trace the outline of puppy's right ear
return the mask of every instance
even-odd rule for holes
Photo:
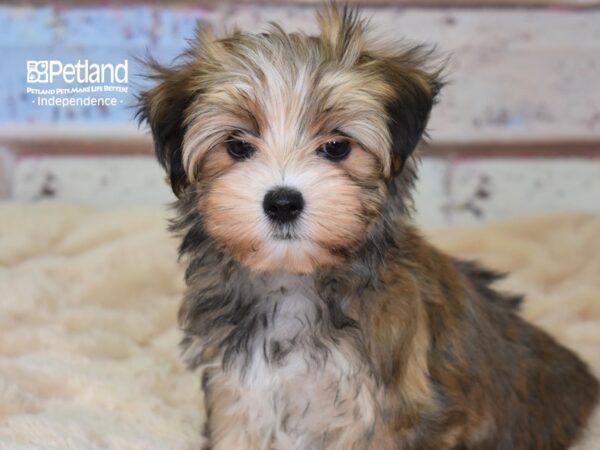
[[[166,171],[173,191],[178,198],[189,184],[183,162],[182,148],[186,125],[185,120],[186,110],[192,101],[194,96],[188,87],[190,76],[189,70],[184,66],[173,68],[167,68],[151,60],[148,65],[151,71],[149,78],[158,83],[155,87],[145,90],[138,95],[138,105],[137,116],[140,123],[147,122],[152,132],[157,159]]]

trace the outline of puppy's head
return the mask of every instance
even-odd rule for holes
[[[374,224],[381,219],[384,205],[394,189],[390,189],[422,135],[439,87],[437,76],[424,69],[426,54],[420,47],[385,47],[368,42],[364,22],[349,10],[330,7],[319,13],[320,35],[287,34],[274,24],[268,32],[255,35],[238,33],[221,40],[206,32],[199,32],[193,46],[186,52],[182,65],[170,68],[152,65],[157,85],[141,94],[140,113],[152,129],[157,157],[166,170],[176,196],[193,196],[207,235],[238,261],[255,271],[285,270],[297,273],[309,273],[320,267],[339,264],[364,242]]]

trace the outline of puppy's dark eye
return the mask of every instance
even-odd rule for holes
[[[229,154],[234,160],[241,161],[247,159],[252,156],[255,151],[254,146],[247,142],[236,138],[233,138],[226,142],[226,147]]]
[[[351,150],[351,146],[349,141],[341,140],[339,141],[333,140],[323,144],[319,147],[318,152],[328,159],[332,161],[339,161],[345,159],[349,154]]]

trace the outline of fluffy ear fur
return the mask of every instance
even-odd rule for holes
[[[389,119],[389,127],[392,144],[393,173],[397,174],[403,166],[405,161],[412,153],[423,135],[432,107],[443,84],[440,78],[440,70],[429,72],[426,68],[432,51],[423,46],[407,46],[400,42],[394,46],[388,45],[382,48],[367,39],[368,23],[359,17],[356,10],[351,9],[347,5],[342,8],[337,7],[335,3],[330,3],[317,14],[322,40],[330,44],[332,53],[344,66],[361,66],[366,69],[378,71],[381,77],[388,82],[391,89],[387,95],[388,101],[386,108]]]
[[[393,172],[398,173],[402,168],[407,158],[412,154],[424,133],[432,107],[443,84],[440,78],[440,71],[429,72],[423,67],[432,51],[424,50],[420,45],[409,49],[399,56],[383,57],[381,68],[392,89],[392,94],[386,107],[389,120],[389,127],[392,144],[392,152]]]
[[[138,98],[139,104],[137,114],[140,122],[147,122],[151,129],[157,158],[166,171],[174,193],[179,197],[189,183],[184,168],[182,153],[182,147],[185,130],[185,111],[192,101],[194,94],[187,88],[190,78],[190,70],[185,67],[166,68],[153,61],[147,63],[151,71],[150,78],[159,84],[139,94]]]

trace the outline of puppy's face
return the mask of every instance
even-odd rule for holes
[[[404,50],[397,57],[368,46],[364,33],[364,25],[352,13],[330,9],[320,15],[321,35],[317,37],[286,33],[276,26],[268,33],[257,35],[238,34],[220,41],[207,34],[198,36],[197,45],[188,52],[186,64],[171,70],[155,66],[160,85],[142,94],[142,116],[148,120],[153,130],[158,157],[169,173],[174,190],[179,195],[193,195],[207,234],[242,264],[256,271],[285,270],[296,273],[309,273],[322,266],[341,264],[365,239],[372,225],[380,218],[390,183],[414,148],[422,133],[437,90],[436,80],[421,68],[421,57],[416,49]]]

